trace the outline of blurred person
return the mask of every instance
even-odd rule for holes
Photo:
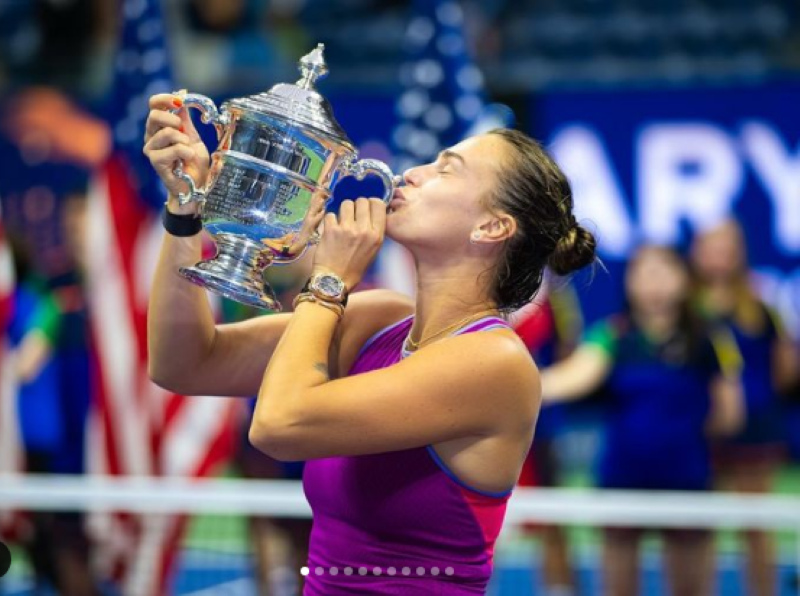
[[[8,330],[16,367],[18,385],[17,410],[27,473],[43,474],[64,472],[64,454],[70,450],[69,420],[59,387],[60,364],[54,353],[62,327],[63,315],[54,296],[34,268],[27,245],[19,237],[11,236],[10,240],[17,282],[14,294],[14,311]],[[29,531],[22,536],[22,545],[32,567],[37,592],[52,587],[65,596],[98,594],[89,568],[89,543],[83,529],[83,517],[77,512],[29,512]]]
[[[732,338],[723,329],[711,332],[692,316],[689,302],[690,280],[688,266],[678,253],[666,247],[648,245],[640,247],[631,258],[624,277],[628,311],[596,323],[588,332],[585,339],[572,355],[542,371],[543,400],[557,402],[581,399],[604,384],[609,407],[605,445],[599,465],[598,485],[607,489],[703,491],[711,487],[709,435],[733,432],[743,421],[736,371],[737,352]],[[704,529],[662,530],[667,581],[676,596],[706,596],[712,593],[714,567],[712,533]],[[638,595],[638,553],[643,530],[635,528],[605,528],[603,562],[605,593],[621,596]]]
[[[580,340],[583,324],[579,303],[573,286],[569,283],[554,288],[552,283],[546,283],[540,296],[533,304],[526,306],[513,316],[513,325],[539,367],[547,367],[570,354]],[[561,485],[561,463],[557,450],[558,439],[564,431],[569,414],[563,404],[548,403],[546,399],[542,405],[536,427],[536,434],[519,479],[519,486],[534,486],[555,487]],[[541,537],[543,582],[548,596],[567,596],[577,593],[577,583],[573,571],[565,529],[560,526],[548,524],[527,524],[525,529]]]
[[[201,245],[194,205],[180,207],[174,197],[185,187],[172,173],[174,160],[184,159],[187,171],[202,183],[207,175],[209,155],[186,113],[170,114],[180,98],[164,94],[152,97],[144,150],[171,193],[164,217],[167,233],[150,297],[150,374],[157,383],[186,394],[259,395],[249,435],[256,447],[281,461],[307,460],[302,482],[314,515],[305,588],[306,595],[329,593],[484,594],[492,571],[493,551],[509,497],[530,444],[539,405],[539,375],[527,349],[500,314],[529,302],[540,286],[546,264],[562,275],[593,262],[595,238],[575,221],[569,183],[537,143],[519,131],[500,130],[468,139],[441,153],[434,162],[406,170],[389,208],[380,200],[343,201],[338,214],[324,215],[324,233],[314,255],[313,274],[291,314],[275,314],[232,325],[215,327],[205,292],[177,275],[178,266],[198,261]],[[385,290],[347,294],[355,288],[381,245],[385,233],[412,252],[417,266],[417,301]]]
[[[742,379],[746,417],[744,426],[734,435],[718,445],[716,451],[717,476],[721,486],[733,491],[748,493],[769,493],[772,489],[775,475],[786,454],[786,438],[780,393],[787,391],[797,379],[798,361],[797,353],[777,314],[759,298],[751,284],[746,252],[746,240],[740,226],[732,219],[697,236],[691,248],[691,259],[695,280],[695,303],[704,317],[730,328],[743,358]],[[767,531],[749,530],[744,533],[749,593],[755,596],[771,596],[777,593],[776,563],[773,540]]]
[[[63,248],[65,265],[59,274],[51,277],[48,284],[61,313],[61,329],[54,347],[54,356],[59,362],[59,388],[64,416],[65,448],[61,450],[57,465],[57,472],[65,474],[83,474],[86,470],[86,433],[92,394],[91,368],[90,363],[91,344],[88,303],[86,292],[86,270],[84,261],[86,257],[86,213],[87,197],[85,192],[77,191],[67,195],[62,204],[60,221],[64,239]]]

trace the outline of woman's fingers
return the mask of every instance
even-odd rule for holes
[[[156,150],[165,148],[171,145],[180,144],[190,145],[193,141],[188,135],[174,128],[163,128],[154,134],[145,145],[145,154],[149,150]]]
[[[379,232],[382,236],[386,226],[387,208],[386,204],[383,200],[376,198],[370,198],[369,203],[372,229]]]
[[[184,108],[183,99],[176,95],[170,94],[160,94],[150,97],[149,104],[151,110],[146,124],[145,137],[145,143],[161,129],[168,127],[175,128],[187,133],[194,140],[200,139],[189,113],[188,109]]]
[[[157,150],[150,150],[147,154],[153,166],[160,172],[167,172],[171,173],[175,166],[175,162],[179,160],[190,161],[194,159],[196,155],[192,148],[186,145],[179,144],[177,145],[172,145],[166,148]]]
[[[156,133],[165,128],[180,129],[183,123],[182,118],[178,115],[167,111],[159,110],[152,110],[149,115],[146,123],[145,132],[145,142],[148,142]]]
[[[179,108],[184,104],[181,98],[174,94],[163,93],[154,95],[149,98],[149,106],[151,110],[166,110]]]
[[[382,232],[385,227],[386,215],[386,204],[378,198],[369,199],[361,197],[354,201],[347,200],[341,202],[339,213],[338,224],[342,226],[352,226],[359,230],[364,232],[376,230]]]
[[[370,205],[368,199],[362,197],[355,200],[355,219],[356,227],[361,231],[368,231],[372,229]]]
[[[355,203],[351,200],[346,200],[341,202],[338,221],[339,225],[347,227],[354,224],[355,214]]]

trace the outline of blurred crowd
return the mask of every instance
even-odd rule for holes
[[[798,72],[800,68],[800,10],[790,0],[567,0],[462,0],[469,45],[494,92],[512,95],[554,85],[563,86],[637,84],[667,81],[671,83],[751,81]],[[294,75],[295,58],[316,42],[324,42],[338,74],[333,84],[352,89],[394,88],[413,4],[412,0],[172,0],[163,3],[168,19],[170,44],[175,51],[178,83],[211,95],[217,91],[249,92]],[[101,95],[109,82],[118,14],[115,3],[102,0],[37,1],[5,0],[0,6],[0,83],[7,85],[47,81],[88,95]],[[424,26],[416,34],[425,36]]]
[[[519,482],[528,486],[562,486],[570,474],[564,437],[590,420],[602,437],[583,471],[587,482],[601,488],[769,493],[781,469],[798,464],[787,423],[800,407],[798,329],[789,328],[756,291],[748,261],[747,242],[736,220],[696,234],[688,250],[644,244],[631,253],[623,278],[625,303],[600,321],[584,322],[579,298],[591,297],[592,287],[551,279],[537,302],[513,316],[514,324],[543,372],[544,401],[530,455]],[[26,472],[80,474],[85,471],[85,431],[91,396],[92,339],[85,273],[86,197],[90,176],[109,154],[112,132],[94,113],[110,89],[119,15],[115,3],[104,0],[38,1],[0,1],[0,136],[2,223],[14,274],[13,309],[3,309],[3,328],[19,383],[17,416]],[[468,37],[492,92],[514,95],[549,85],[628,82],[751,79],[800,69],[800,9],[789,1],[729,0],[568,0],[464,1]],[[277,81],[295,80],[295,60],[317,41],[326,42],[337,85],[353,90],[395,90],[410,4],[401,0],[174,0],[165,3],[177,85],[213,95],[257,92]],[[79,515],[64,513],[33,514],[26,531],[18,535],[38,579],[65,594],[92,594],[99,590],[88,568],[88,541]],[[250,525],[263,594],[274,593],[302,563],[309,530],[308,522],[255,519]],[[711,594],[715,544],[710,531],[662,531],[666,570],[674,594]],[[604,573],[610,595],[636,595],[641,529],[606,529],[603,534]],[[540,539],[545,583],[553,596],[579,593],[568,537],[560,527],[535,526],[528,530]],[[749,595],[777,594],[776,549],[770,534],[753,530],[742,535]],[[231,468],[244,477],[299,479],[303,467],[271,461],[247,444],[247,415],[244,411]],[[270,281],[288,305],[307,275],[303,264],[269,271]],[[222,317],[235,321],[257,313],[225,302]]]

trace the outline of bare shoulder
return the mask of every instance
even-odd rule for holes
[[[479,370],[505,381],[512,388],[516,388],[527,394],[539,392],[539,371],[527,348],[516,333],[511,328],[463,334],[454,338],[452,359],[469,356],[478,363]],[[464,351],[463,355],[458,352]]]
[[[415,305],[411,298],[401,293],[389,290],[379,289],[354,293],[350,295],[348,303],[339,333],[340,341],[339,362],[340,366],[339,370],[348,370],[362,346],[377,332],[413,314]]]
[[[478,403],[485,402],[486,395],[491,395],[494,412],[488,415],[504,425],[516,421],[527,425],[529,420],[537,416],[541,399],[541,385],[539,371],[526,347],[513,330],[496,329],[459,335],[431,345],[406,360],[406,364],[415,366],[414,377],[432,376],[440,386],[451,385],[460,395],[465,405],[471,395]]]

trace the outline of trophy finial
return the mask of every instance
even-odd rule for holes
[[[300,59],[299,65],[302,77],[296,84],[305,89],[313,89],[316,81],[325,77],[329,71],[323,55],[324,47],[324,43],[319,43],[315,49]]]

